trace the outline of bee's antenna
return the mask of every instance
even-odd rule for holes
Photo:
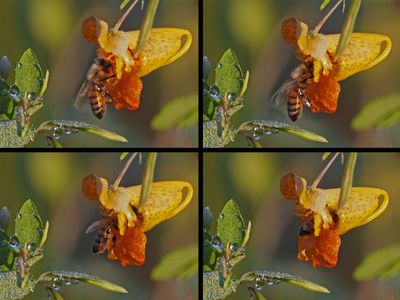
[[[122,16],[120,18],[116,23],[112,30],[114,31],[118,31],[118,30],[128,15],[132,10],[137,3],[139,2],[139,0],[135,0]],[[142,1],[142,9],[143,7],[143,0]]]

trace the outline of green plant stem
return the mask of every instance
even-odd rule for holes
[[[331,9],[321,20],[314,29],[313,32],[314,35],[318,33],[322,27],[333,13],[339,6],[344,0],[339,0]]]
[[[141,50],[144,46],[150,34],[153,24],[155,16],[159,2],[159,0],[150,0],[142,22],[140,32],[139,39],[135,52],[135,57],[133,58],[138,58],[139,55]]]
[[[112,187],[113,190],[115,190],[119,185],[126,172],[131,164],[133,160],[139,153],[140,152],[134,152],[129,159],[125,164],[123,168],[117,177]]]
[[[148,197],[150,193],[154,177],[154,171],[157,157],[157,153],[153,152],[150,152],[146,161],[145,169],[143,174],[141,191],[140,196],[139,208],[140,207],[141,207],[145,204]]]
[[[340,153],[338,151],[331,159],[320,173],[317,177],[313,183],[311,187],[311,191],[315,190],[317,187],[320,181],[323,177],[329,168],[336,159]]]
[[[350,153],[346,161],[345,167],[343,172],[339,202],[339,208],[343,207],[351,191],[353,181],[354,171],[357,159],[357,153]]]

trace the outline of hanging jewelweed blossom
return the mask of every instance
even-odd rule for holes
[[[109,259],[119,259],[122,266],[126,267],[132,265],[142,265],[145,260],[145,248],[147,239],[145,233],[160,223],[173,217],[185,208],[191,200],[193,195],[193,189],[190,183],[183,181],[176,181],[154,182],[151,187],[151,191],[148,198],[145,203],[139,205],[141,189],[141,185],[126,187],[118,187],[114,189],[108,187],[108,183],[106,179],[93,175],[89,175],[82,180],[82,189],[84,194],[88,199],[99,202],[99,209],[104,218],[95,222],[88,228],[87,233],[97,231],[97,235],[92,246],[92,251],[94,254],[101,253],[107,250]]]
[[[382,214],[388,205],[389,199],[387,192],[381,189],[366,187],[352,187],[349,195],[343,207],[339,208],[339,204],[340,188],[332,189],[315,189],[307,188],[307,183],[305,179],[293,173],[290,173],[282,177],[280,184],[280,189],[283,196],[289,200],[295,201],[294,210],[297,215],[304,222],[300,229],[298,244],[298,259],[305,261],[311,261],[313,267],[335,267],[338,259],[338,253],[341,243],[340,235],[344,234],[351,229],[368,223]]]
[[[112,102],[117,110],[124,108],[135,110],[139,108],[141,91],[143,86],[141,78],[161,67],[170,64],[182,56],[189,50],[192,40],[191,34],[188,30],[176,28],[152,28],[149,37],[140,52],[136,53],[140,30],[126,32],[114,29],[109,30],[108,24],[104,21],[98,20],[94,17],[90,17],[82,22],[82,33],[86,40],[98,45],[96,61],[89,70],[85,81],[78,94],[75,104],[79,108],[85,99],[89,98],[92,110],[96,117],[100,119],[106,114],[106,102]]]
[[[291,79],[290,83],[286,85],[287,94],[293,99],[288,101],[289,115],[293,121],[297,120],[301,112],[303,104],[310,108],[312,112],[317,112],[332,113],[336,112],[338,99],[340,92],[340,86],[339,82],[357,73],[371,68],[384,60],[390,52],[392,45],[391,39],[385,35],[369,33],[352,33],[349,44],[341,55],[335,59],[335,55],[339,44],[340,34],[321,34],[316,32],[310,31],[305,23],[297,21],[295,18],[289,18],[282,23],[282,35],[286,42],[290,44],[296,45],[296,56],[302,63],[291,75]],[[296,109],[296,113],[292,112]]]

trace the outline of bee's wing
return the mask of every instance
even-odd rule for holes
[[[287,80],[281,86],[274,94],[270,99],[270,102],[277,106],[284,106],[286,107],[288,99],[288,89],[289,89],[291,84],[293,84],[293,81]]]
[[[92,232],[97,231],[103,228],[108,222],[108,220],[106,219],[102,219],[94,222],[87,228],[85,233],[87,234]]]
[[[75,101],[74,105],[76,109],[80,109],[82,106],[86,98],[91,85],[91,82],[87,80],[85,80],[81,87],[75,100]]]

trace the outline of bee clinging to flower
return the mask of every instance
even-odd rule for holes
[[[126,187],[109,187],[106,179],[93,175],[89,175],[82,180],[82,189],[85,196],[89,199],[98,203],[102,219],[93,223],[87,230],[87,233],[96,231],[96,236],[92,246],[92,253],[96,254],[108,251],[108,259],[119,259],[121,266],[142,265],[145,261],[145,251],[147,239],[146,232],[150,230],[160,223],[171,218],[183,210],[191,201],[193,194],[193,190],[192,186],[189,182],[181,181],[172,181],[156,182],[152,183],[150,193],[145,203],[139,204],[142,185]]]
[[[289,80],[281,87],[277,93],[280,99],[287,99],[288,113],[292,121],[296,121],[300,116],[303,106],[309,107],[312,112],[336,113],[340,89],[339,82],[362,71],[367,70],[380,63],[389,55],[392,45],[391,39],[385,35],[369,33],[352,33],[348,46],[339,57],[335,57],[340,39],[340,34],[323,34],[309,30],[307,24],[290,17],[282,23],[282,35],[286,42],[296,46],[295,55],[301,63],[291,74]]]
[[[191,34],[187,29],[173,28],[152,28],[146,41],[141,49],[137,49],[141,30],[125,32],[118,29],[127,14],[126,12],[117,23],[116,27],[109,29],[107,22],[91,17],[85,19],[82,24],[82,33],[86,40],[97,45],[97,57],[86,75],[86,79],[81,88],[75,101],[75,107],[80,108],[87,97],[94,115],[99,119],[103,118],[106,112],[106,103],[111,102],[117,110],[125,108],[135,110],[139,108],[141,92],[143,87],[141,78],[161,67],[170,64],[182,56],[189,50],[192,40]]]
[[[389,199],[387,192],[379,188],[365,187],[352,187],[348,198],[343,207],[339,207],[340,188],[331,189],[309,188],[305,179],[293,173],[290,173],[282,177],[280,184],[280,189],[282,194],[285,198],[294,202],[294,210],[297,215],[304,222],[300,229],[298,244],[298,259],[305,261],[311,261],[313,267],[335,267],[338,259],[338,254],[341,243],[340,235],[341,235],[356,227],[364,225],[375,219],[383,213],[388,205]]]

